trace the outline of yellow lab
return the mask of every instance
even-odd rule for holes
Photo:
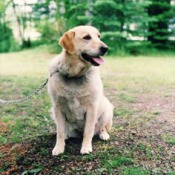
[[[83,140],[81,150],[81,154],[87,154],[92,152],[92,139],[97,133],[102,140],[108,140],[109,136],[108,131],[110,131],[112,125],[113,111],[113,106],[104,95],[102,82],[100,77],[99,66],[104,63],[102,56],[106,53],[108,49],[107,45],[100,40],[100,34],[98,30],[91,26],[79,26],[74,28],[73,28],[67,32],[60,38],[59,42],[63,49],[61,53],[52,60],[49,69],[50,77],[49,79],[48,90],[52,100],[52,117],[56,123],[57,131],[57,135],[56,144],[52,152],[53,155],[58,155],[64,152],[65,146],[65,139],[72,137],[78,137],[83,132]]]

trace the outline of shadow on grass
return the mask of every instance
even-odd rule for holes
[[[18,153],[16,154],[13,162],[7,162],[9,161],[4,162],[3,166],[0,170],[0,172],[4,173],[15,174],[35,174],[39,173],[43,174],[71,174],[87,172],[86,173],[94,172],[99,173],[101,170],[101,163],[98,157],[98,153],[93,152],[93,154],[85,155],[80,155],[80,151],[82,139],[70,139],[66,140],[66,144],[65,153],[58,156],[52,156],[52,150],[55,144],[56,139],[56,135],[45,135],[37,137],[33,140],[20,144],[20,147],[25,149],[23,154]],[[96,136],[93,141],[94,149],[95,151],[97,145],[103,143]],[[107,171],[105,168],[103,171]],[[11,151],[8,152],[11,154]]]
[[[14,145],[10,148],[9,152],[6,156],[6,160],[0,170],[1,174],[23,174],[21,175],[38,174],[49,175],[56,174],[116,174],[120,173],[127,175],[129,171],[135,167],[133,158],[121,153],[120,149],[116,149],[115,141],[113,134],[111,140],[107,142],[101,141],[98,137],[94,137],[93,142],[93,153],[86,155],[81,155],[80,151],[82,139],[67,139],[66,144],[65,153],[58,156],[52,156],[52,150],[55,144],[56,139],[56,135],[43,135],[36,138],[27,142],[24,142],[15,147]],[[133,170],[137,172],[143,171],[145,175],[149,173],[148,172],[139,167]],[[7,160],[7,155],[11,154],[11,157],[8,158],[14,161]],[[12,153],[16,152],[16,154]]]

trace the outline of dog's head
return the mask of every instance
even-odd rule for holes
[[[75,54],[87,62],[90,62],[92,65],[97,66],[98,66],[104,62],[103,58],[100,56],[103,56],[108,50],[108,49],[107,45],[100,40],[100,35],[99,31],[95,28],[91,26],[80,26],[72,29],[65,33],[64,34],[60,39],[59,42],[62,47],[70,54]]]

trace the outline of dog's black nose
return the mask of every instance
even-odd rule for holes
[[[108,47],[106,46],[101,46],[100,49],[101,54],[103,55],[108,51]]]

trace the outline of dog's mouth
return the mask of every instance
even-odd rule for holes
[[[81,56],[84,60],[91,62],[92,65],[97,66],[98,66],[104,63],[104,59],[99,55],[90,55],[86,53],[82,53]]]

